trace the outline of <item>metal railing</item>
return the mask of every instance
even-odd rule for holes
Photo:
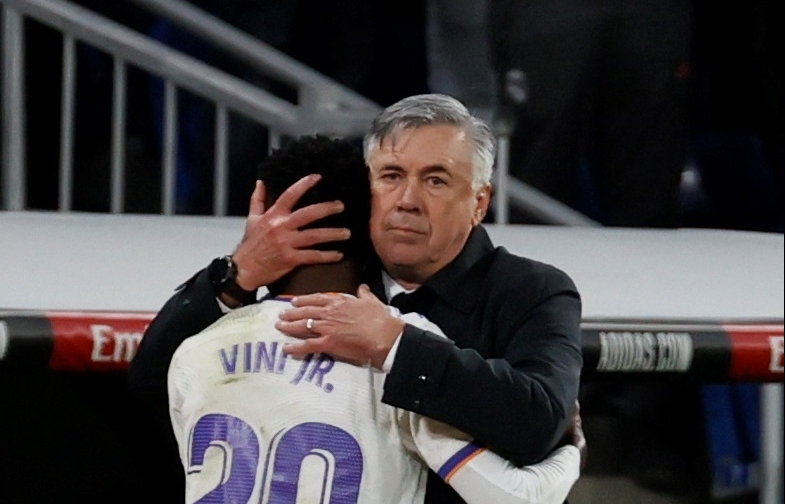
[[[297,104],[290,103],[268,92],[183,54],[86,9],[63,0],[0,0],[3,7],[3,60],[2,191],[1,208],[23,210],[26,205],[25,169],[24,56],[23,16],[28,16],[63,33],[63,57],[58,209],[65,212],[72,208],[76,41],[85,42],[108,53],[114,58],[110,171],[110,212],[119,213],[124,211],[126,93],[126,70],[129,63],[164,79],[164,94],[161,207],[164,214],[174,214],[178,126],[177,121],[177,95],[180,88],[186,89],[216,104],[213,209],[216,215],[226,215],[228,184],[227,147],[229,111],[239,113],[269,128],[270,146],[278,145],[280,136],[319,132],[339,136],[362,135],[373,117],[382,108],[366,98],[296,61],[249,35],[181,0],[133,0],[138,4],[184,28],[269,76],[296,88],[298,96]],[[508,205],[512,204],[547,224],[590,226],[598,224],[508,175],[505,137],[500,137],[500,150],[497,165],[495,211],[497,223],[508,223]]]
[[[25,205],[24,114],[24,57],[22,16],[28,16],[63,32],[63,63],[59,210],[69,210],[72,181],[75,68],[75,40],[84,41],[110,54],[114,60],[113,69],[111,162],[111,212],[123,212],[123,203],[126,102],[126,67],[131,64],[163,78],[165,83],[164,114],[163,183],[162,207],[165,214],[174,213],[174,192],[177,126],[176,119],[178,88],[186,89],[215,103],[216,107],[215,139],[216,143],[214,209],[215,215],[226,215],[226,203],[228,111],[236,112],[268,127],[272,136],[301,134],[315,131],[338,136],[361,135],[379,108],[370,106],[368,101],[325,80],[310,82],[308,88],[319,92],[304,92],[306,104],[292,104],[260,88],[181,53],[84,8],[64,1],[42,0],[2,0],[4,61],[3,100],[3,207],[10,209],[23,209]],[[321,97],[331,95],[342,98],[343,108],[312,106],[313,95]]]

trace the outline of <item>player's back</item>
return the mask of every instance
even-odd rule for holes
[[[390,504],[423,502],[426,473],[421,465],[404,451],[395,421],[395,409],[380,402],[382,375],[374,370],[337,362],[327,355],[314,355],[299,361],[283,353],[283,344],[299,342],[274,329],[280,311],[289,307],[289,301],[275,299],[233,311],[202,332],[186,340],[175,353],[169,371],[170,411],[185,470],[187,502],[217,502],[277,504]]]

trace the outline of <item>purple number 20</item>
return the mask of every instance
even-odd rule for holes
[[[277,434],[269,446],[262,475],[261,487],[263,492],[266,486],[265,482],[270,480],[268,496],[262,495],[261,504],[295,504],[302,463],[307,456],[319,457],[327,469],[321,488],[320,504],[358,504],[363,465],[363,458],[359,444],[349,433],[335,426],[316,422],[300,424]],[[216,447],[224,451],[224,471],[229,471],[228,475],[224,474],[219,485],[194,504],[248,504],[255,485],[260,457],[258,436],[250,425],[237,417],[223,414],[208,414],[199,419],[192,432],[188,474],[199,472],[204,462],[205,453],[209,447]]]

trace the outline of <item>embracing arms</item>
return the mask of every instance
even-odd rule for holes
[[[296,308],[281,315],[280,330],[305,339],[302,344],[286,350],[295,355],[322,351],[352,363],[370,363],[382,369],[391,352],[395,354],[384,385],[384,402],[449,424],[472,436],[477,442],[501,454],[518,465],[541,461],[557,444],[568,423],[572,407],[577,398],[582,360],[580,341],[580,299],[570,278],[554,268],[537,271],[533,279],[539,283],[528,300],[502,292],[479,304],[470,315],[437,304],[428,314],[454,342],[390,316],[386,306],[362,286],[356,299],[341,299],[320,295],[302,296],[292,301]],[[313,318],[312,329],[305,328],[307,318]]]

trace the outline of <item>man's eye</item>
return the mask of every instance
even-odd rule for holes
[[[397,180],[400,178],[400,174],[393,172],[388,172],[380,175],[380,178],[384,180]]]
[[[436,177],[428,177],[427,181],[429,185],[436,186],[441,186],[446,184],[446,183],[442,178]]]

